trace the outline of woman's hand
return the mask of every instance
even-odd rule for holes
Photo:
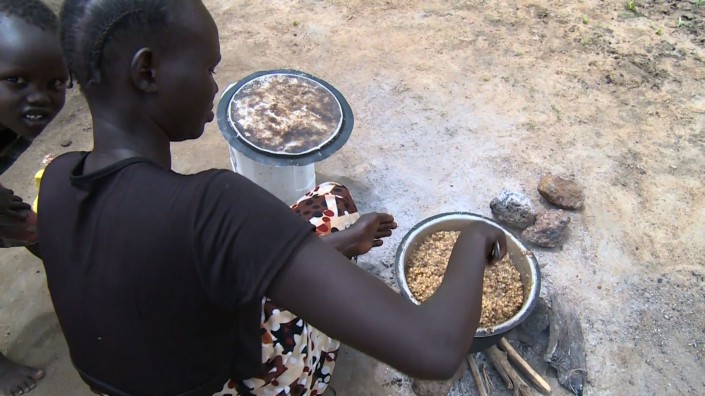
[[[378,247],[383,245],[383,238],[391,236],[393,230],[397,228],[397,224],[394,220],[394,218],[391,214],[374,212],[363,215],[347,230],[352,234],[355,241],[352,248],[351,256],[356,256],[364,254],[368,252],[374,247]]]
[[[345,256],[350,258],[367,253],[374,247],[383,246],[383,238],[391,236],[393,230],[397,228],[397,224],[394,220],[393,216],[385,213],[379,213],[373,212],[361,216],[353,225],[346,229],[320,237],[325,243]]]
[[[469,245],[469,252],[481,251],[487,259],[485,264],[491,264],[502,259],[507,253],[507,247],[506,234],[500,229],[492,225],[482,222],[474,222],[463,230],[456,244],[460,249],[464,243]],[[499,248],[496,258],[494,255],[494,250],[498,246]]]

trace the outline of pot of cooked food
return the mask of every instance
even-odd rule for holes
[[[501,338],[527,318],[533,309],[539,297],[540,287],[540,270],[534,254],[526,248],[524,244],[506,229],[492,220],[479,215],[463,212],[454,212],[436,215],[426,219],[414,226],[404,237],[397,251],[395,269],[397,281],[402,295],[416,304],[420,304],[433,294],[441,283],[453,247],[461,231],[468,225],[474,222],[482,222],[490,224],[504,231],[507,238],[508,254],[504,259],[485,268],[481,320],[471,347],[470,353],[482,351],[497,343]]]
[[[233,170],[248,178],[289,204],[315,187],[315,163],[329,157],[344,145],[352,132],[354,121],[351,108],[341,93],[330,84],[312,75],[297,70],[271,70],[254,73],[227,87],[218,106],[218,125],[230,146],[230,156]]]

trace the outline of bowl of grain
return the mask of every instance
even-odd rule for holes
[[[536,258],[523,243],[506,229],[492,220],[475,214],[465,212],[442,213],[426,219],[414,226],[404,237],[397,251],[395,271],[400,290],[403,296],[416,304],[420,304],[432,295],[441,283],[453,247],[462,229],[475,222],[484,222],[505,231],[507,239],[508,255],[498,263],[486,267],[484,274],[482,312],[480,322],[470,352],[479,352],[497,343],[501,337],[518,325],[531,313],[539,296],[540,286],[540,272]]]

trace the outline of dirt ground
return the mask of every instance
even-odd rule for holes
[[[489,200],[503,188],[524,191],[543,206],[535,189],[541,174],[552,172],[576,178],[586,188],[586,208],[573,216],[570,238],[564,248],[556,251],[535,250],[542,267],[543,288],[557,293],[573,305],[581,318],[586,342],[590,395],[701,395],[705,386],[705,230],[704,179],[705,159],[705,6],[702,1],[639,0],[632,11],[625,1],[469,1],[329,0],[267,1],[205,0],[220,28],[223,60],[216,76],[222,87],[255,71],[286,67],[305,71],[329,81],[345,95],[356,114],[354,133],[346,146],[333,157],[317,165],[319,180],[332,179],[347,183],[364,209],[388,211],[396,216],[401,226],[388,243],[360,260],[362,266],[396,288],[392,267],[395,249],[404,233],[417,222],[439,212],[462,210],[489,215]],[[48,369],[34,395],[89,395],[73,370],[50,300],[41,263],[20,248],[0,251],[0,349],[16,360]],[[91,148],[90,121],[84,101],[73,91],[61,116],[2,178],[2,183],[15,189],[29,201],[35,194],[32,178],[44,154]],[[392,369],[347,349],[335,375],[334,385],[339,395],[410,395],[409,380]],[[174,146],[175,169],[182,172],[229,166],[227,146],[214,123],[209,125],[203,139]],[[473,394],[471,379],[465,378],[454,387],[453,394]]]

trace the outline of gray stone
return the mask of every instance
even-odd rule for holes
[[[458,369],[453,377],[449,380],[435,381],[412,379],[412,390],[416,396],[447,396],[454,384],[462,378],[464,372],[466,371],[467,366],[464,361]]]
[[[549,211],[539,214],[534,225],[526,229],[522,234],[522,238],[529,243],[539,246],[549,248],[555,248],[559,246],[564,242],[566,229],[571,220],[568,214],[561,210],[549,210]]]
[[[551,175],[546,175],[539,181],[538,191],[548,202],[560,208],[576,210],[582,208],[584,204],[584,195],[583,190],[579,184],[572,180],[566,179],[559,176]]]
[[[67,147],[71,145],[72,144],[72,140],[67,138],[65,138],[60,141],[60,145],[63,147]]]
[[[447,396],[455,381],[431,381],[415,379],[412,379],[412,389],[415,395],[420,396]]]
[[[529,198],[525,195],[521,193],[508,191],[504,190],[495,198],[490,202],[490,207],[494,216],[501,222],[515,228],[523,229],[533,224],[536,218],[536,212]]]

